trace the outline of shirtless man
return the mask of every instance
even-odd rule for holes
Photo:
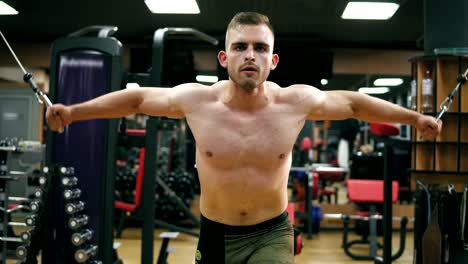
[[[427,139],[433,138],[440,132],[441,126],[433,118],[360,93],[348,91],[322,91],[307,85],[294,85],[284,88],[266,80],[269,74],[278,64],[279,56],[273,53],[274,33],[267,17],[257,13],[246,12],[237,14],[227,27],[225,50],[218,53],[219,63],[228,70],[230,79],[208,86],[195,83],[184,84],[171,88],[148,88],[128,89],[110,93],[84,103],[68,106],[57,104],[47,110],[46,117],[50,128],[55,131],[76,121],[100,118],[117,118],[135,113],[176,118],[186,118],[196,141],[196,162],[201,184],[200,209],[202,216],[199,242],[195,258],[197,263],[293,263],[293,230],[285,211],[288,203],[287,184],[292,158],[293,145],[306,120],[335,120],[355,118],[370,122],[395,122],[413,125],[423,133]]]

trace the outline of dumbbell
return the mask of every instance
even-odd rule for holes
[[[35,229],[33,229],[25,231],[20,234],[20,237],[23,243],[28,243],[30,242],[32,237],[35,233],[36,232]]]
[[[67,200],[75,199],[80,197],[82,192],[81,191],[80,189],[76,188],[74,189],[68,189],[64,190],[63,195],[64,195],[64,199]]]
[[[41,202],[38,200],[33,200],[30,204],[30,208],[33,213],[37,213],[39,211]]]
[[[81,227],[86,225],[88,223],[89,219],[90,218],[86,215],[80,215],[82,216],[73,217],[69,219],[68,223],[68,227],[73,230],[75,230]]]
[[[66,212],[71,215],[81,211],[83,210],[85,205],[83,201],[77,201],[79,202],[71,203],[66,204],[65,209]]]
[[[61,167],[60,169],[60,173],[64,175],[74,175],[74,168],[72,167]]]
[[[99,260],[95,260],[88,262],[88,264],[102,264],[103,262]]]
[[[50,170],[49,167],[45,166],[45,168],[44,166],[42,170],[44,174],[48,174]]]
[[[30,215],[26,217],[25,220],[25,224],[28,226],[34,226],[36,222],[37,218],[37,215]]]
[[[79,246],[88,241],[92,238],[93,234],[93,231],[89,229],[85,229],[79,233],[73,233],[71,237],[71,241],[73,245],[78,246]]]
[[[79,263],[83,263],[87,261],[89,258],[94,256],[97,254],[98,246],[96,245],[89,245],[85,247],[76,251],[75,252],[74,257],[76,262],[77,261]]]
[[[28,250],[28,246],[22,245],[18,247],[17,246],[15,253],[17,258],[22,261],[23,260],[25,260],[27,256]]]
[[[40,176],[39,179],[39,183],[42,187],[43,186],[46,184],[47,180],[48,179],[44,176]]]
[[[78,181],[78,178],[74,176],[70,176],[72,177],[63,177],[62,180],[62,185],[68,187],[72,187],[76,185],[77,185]]]
[[[36,188],[33,194],[35,198],[41,199],[43,195],[43,193],[44,193],[42,189],[38,188]]]

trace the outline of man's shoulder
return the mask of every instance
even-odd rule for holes
[[[182,98],[186,98],[192,101],[194,100],[201,101],[211,100],[215,97],[216,93],[216,87],[217,83],[212,85],[206,85],[198,83],[184,83],[173,88],[177,89],[177,90],[176,94]]]
[[[285,87],[281,87],[275,83],[271,83],[271,87],[273,87],[277,88],[278,92],[278,93],[281,97],[289,99],[294,101],[300,98],[314,96],[314,97],[319,95],[317,94],[321,93],[321,91],[315,87],[310,85],[302,84],[296,84]]]
[[[282,87],[283,90],[288,91],[300,91],[305,90],[312,91],[316,91],[319,89],[311,85],[305,84],[294,84],[286,87]]]
[[[187,94],[201,94],[209,92],[211,90],[211,86],[206,85],[198,83],[183,83],[185,84],[181,84],[174,87],[178,92],[178,93]]]

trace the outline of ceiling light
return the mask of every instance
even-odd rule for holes
[[[358,91],[362,93],[371,94],[384,94],[390,91],[388,87],[360,87]]]
[[[198,82],[207,83],[214,83],[218,81],[218,77],[217,76],[203,75],[198,75],[197,74],[196,79]]]
[[[196,0],[145,0],[145,3],[152,13],[178,14],[199,14],[200,12],[198,5]]]
[[[402,84],[403,83],[403,79],[401,78],[379,78],[374,81],[374,86],[397,86]]]
[[[129,89],[134,88],[138,88],[141,86],[137,83],[127,83],[126,86],[126,88],[131,88]]]
[[[321,84],[323,85],[327,85],[328,84],[328,80],[326,79],[321,79]]]
[[[399,4],[395,3],[385,2],[349,2],[346,7],[342,15],[342,19],[355,19],[378,20],[387,20],[391,18],[397,10],[399,8]]]
[[[2,1],[0,1],[0,15],[17,15],[19,12],[4,2]]]

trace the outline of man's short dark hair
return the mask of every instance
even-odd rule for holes
[[[255,12],[240,12],[235,15],[231,20],[227,28],[227,30],[228,30],[237,26],[242,25],[258,25],[265,24],[271,31],[274,35],[274,31],[272,26],[269,21],[269,18],[265,15]]]

